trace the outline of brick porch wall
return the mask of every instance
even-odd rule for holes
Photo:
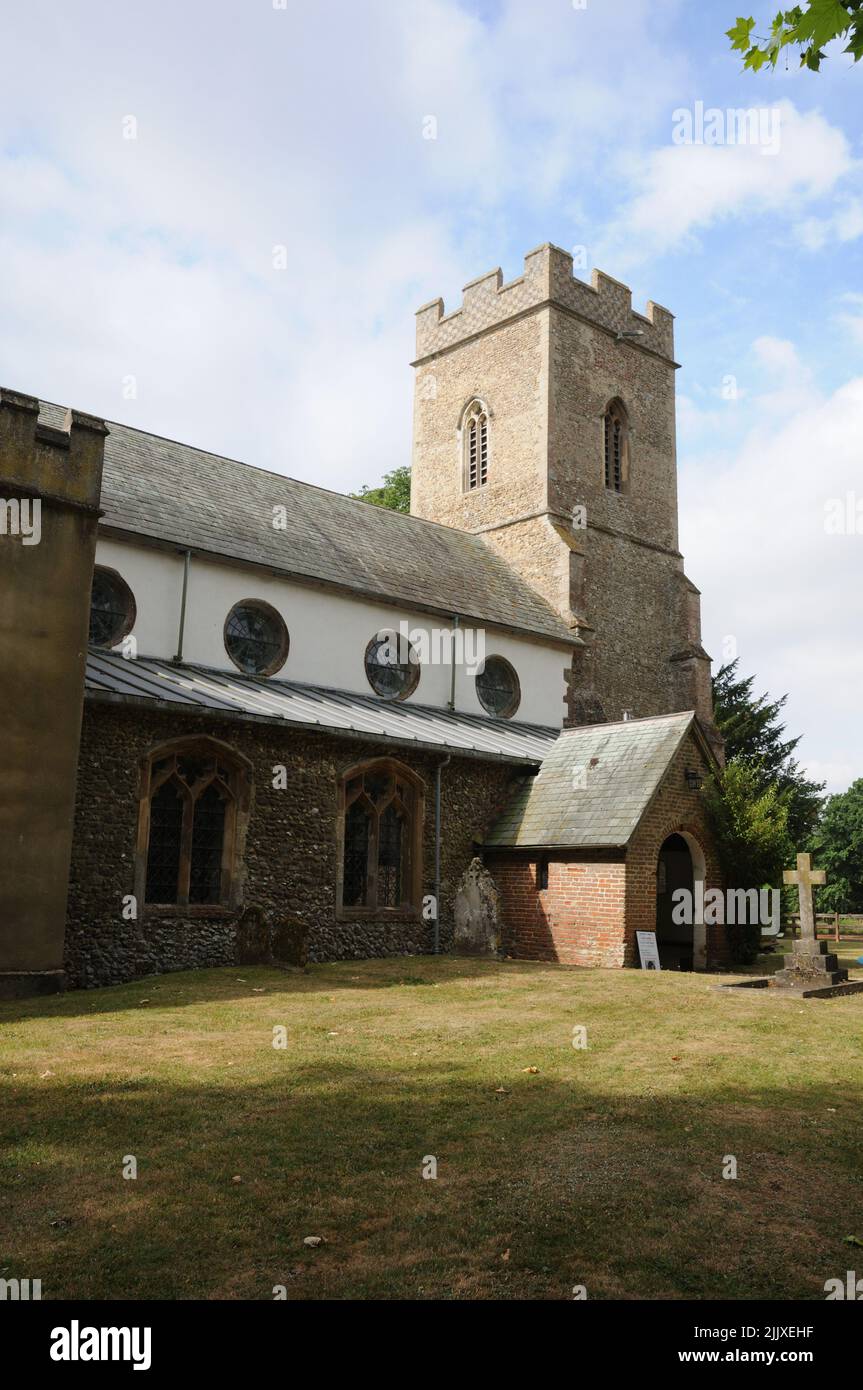
[[[488,855],[488,865],[502,895],[503,945],[507,952],[521,959],[550,960],[572,965],[615,967],[624,964],[626,885],[626,866],[622,859],[614,861],[577,855],[549,857],[548,889],[537,889],[537,854]]]
[[[690,734],[685,740],[669,767],[651,804],[645,813],[627,849],[626,964],[638,964],[636,930],[655,930],[656,918],[656,873],[659,850],[665,839],[673,833],[689,832],[700,845],[705,859],[705,890],[723,887],[723,880],[707,819],[702,792],[690,790],[686,785],[685,772],[689,767],[707,775],[708,765],[698,743]],[[729,959],[724,926],[707,926],[707,968],[726,963]]]
[[[689,735],[674,758],[627,849],[623,851],[549,851],[548,889],[540,890],[536,884],[541,851],[487,851],[486,862],[501,892],[504,949],[517,958],[554,961],[575,965],[612,968],[639,964],[635,931],[656,929],[656,880],[659,851],[667,836],[685,831],[699,843],[705,858],[705,890],[724,886],[707,819],[702,792],[688,789],[684,773],[688,767],[706,774],[709,767],[697,741]],[[707,926],[707,967],[727,963],[728,953],[724,926]]]

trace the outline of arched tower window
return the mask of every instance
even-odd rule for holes
[[[248,812],[250,779],[248,761],[220,741],[204,737],[174,739],[152,750],[142,762],[135,889],[137,899],[147,910],[188,914],[236,907],[238,900],[239,868],[243,833]]]
[[[617,399],[609,403],[606,410],[603,423],[604,435],[604,475],[606,488],[613,492],[622,493],[627,490],[629,470],[629,429],[627,412],[621,401]]]
[[[376,759],[351,768],[339,780],[339,875],[337,889],[337,910],[342,919],[360,916],[386,917],[396,915],[416,917],[421,910],[423,783],[411,770],[392,759]]]
[[[489,413],[485,404],[476,397],[468,403],[463,412],[461,426],[459,431],[462,445],[463,487],[464,491],[474,491],[487,485],[489,473]]]

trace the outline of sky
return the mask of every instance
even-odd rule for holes
[[[689,575],[702,591],[704,642],[716,665],[732,656],[773,697],[787,692],[786,721],[807,771],[837,792],[863,773],[863,584],[863,67],[832,50],[821,72],[744,73],[724,34],[740,10],[739,0],[154,0],[145,6],[125,0],[30,0],[4,22],[4,80],[0,93],[0,372],[2,384],[338,490],[353,490],[409,460],[414,310],[439,294],[454,309],[466,282],[500,264],[506,280],[521,273],[524,253],[547,240],[576,252],[582,278],[595,266],[632,286],[634,308],[654,299],[676,315],[681,542]],[[742,143],[724,112],[755,111]],[[763,33],[778,4],[749,0]]]

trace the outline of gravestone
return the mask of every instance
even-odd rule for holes
[[[454,904],[455,929],[454,934],[454,952],[461,954],[479,956],[496,956],[500,949],[500,896],[494,881],[480,859],[474,857],[460,880]]]
[[[270,953],[269,928],[263,909],[256,905],[249,905],[242,913],[236,930],[236,962],[243,965],[264,964],[269,963]]]
[[[293,967],[308,971],[308,951],[309,929],[308,924],[296,918],[285,918],[275,925],[271,939],[271,952],[272,962],[278,966]]]
[[[796,869],[784,871],[784,883],[798,887],[801,936],[792,941],[792,955],[785,967],[774,975],[772,983],[775,987],[794,990],[806,997],[831,997],[863,990],[863,981],[848,982],[848,971],[838,967],[838,955],[828,952],[828,942],[816,938],[812,887],[826,882],[824,870],[812,870],[809,854],[798,854]]]

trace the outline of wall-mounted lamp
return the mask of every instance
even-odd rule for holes
[[[703,786],[703,778],[702,774],[695,770],[687,768],[685,772],[685,777],[688,788],[692,791],[699,791]]]

